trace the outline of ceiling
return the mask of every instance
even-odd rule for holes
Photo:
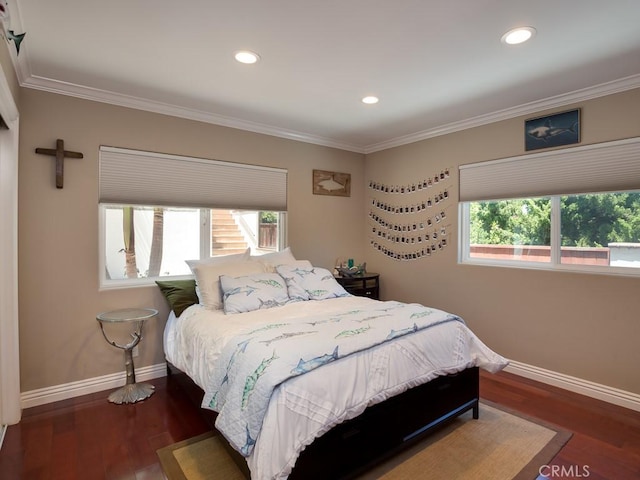
[[[385,0],[192,0],[181,2],[162,0],[113,1],[83,0],[8,0],[10,30],[27,33],[15,62],[20,85],[65,94],[364,153],[520,115],[534,115],[540,111],[640,86],[640,1],[636,0]],[[510,47],[500,42],[502,34],[516,26],[534,26],[538,34],[525,44]],[[244,65],[235,61],[232,54],[241,49],[253,50],[262,57],[256,65]],[[359,100],[366,95],[378,95],[380,103],[366,106]]]

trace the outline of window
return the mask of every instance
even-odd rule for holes
[[[152,283],[154,278],[187,276],[191,274],[185,260],[243,252],[250,246],[253,255],[282,249],[286,243],[287,171],[284,169],[101,146],[100,150],[99,173],[100,249],[100,287],[119,287]]]
[[[460,166],[460,241],[459,256],[461,262],[508,266],[640,275],[640,138],[624,140]]]
[[[551,203],[549,198],[506,200],[496,201],[472,202],[465,205],[465,213],[469,219],[469,235],[467,259],[476,259],[513,260],[532,262],[550,262],[551,232]]]
[[[463,239],[462,261],[516,266],[526,264],[530,266],[564,269],[640,274],[640,191],[628,192],[606,193],[476,202],[469,202],[462,204],[463,231],[468,232],[468,237]],[[552,222],[552,218],[560,219],[557,226]]]
[[[214,256],[241,253],[250,247],[253,255],[282,250],[284,237],[284,214],[280,212],[269,212],[190,208],[117,205],[104,204],[100,206],[103,243],[101,255],[103,259],[103,286],[122,286],[130,284],[148,284],[158,277],[171,277],[190,276],[191,272],[185,260],[204,258]]]
[[[560,233],[561,247],[560,264],[595,265],[628,268],[636,268],[640,273],[640,192],[632,192],[563,196],[559,200],[561,224]]]

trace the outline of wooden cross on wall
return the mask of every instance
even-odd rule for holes
[[[64,140],[58,139],[56,143],[56,149],[36,148],[35,153],[40,154],[47,155],[56,157],[56,188],[63,189],[64,169],[64,158],[76,158],[83,159],[83,154],[79,152],[65,151],[64,148]]]

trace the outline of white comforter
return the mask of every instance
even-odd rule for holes
[[[479,366],[493,372],[500,370],[507,364],[506,360],[489,349],[462,322],[447,322],[393,340],[339,359],[303,375],[294,377],[279,385],[274,391],[252,453],[246,458],[254,479],[285,479],[291,471],[300,452],[316,438],[334,426],[363,412],[365,408],[439,376],[460,371],[471,366]],[[224,345],[239,333],[276,321],[280,322],[306,315],[317,317],[321,313],[329,315],[351,309],[370,308],[372,300],[360,297],[346,297],[320,301],[298,302],[276,308],[226,316],[222,311],[207,310],[200,306],[192,306],[177,319],[170,319],[165,334],[165,351],[168,360],[189,375],[201,388],[206,389]]]

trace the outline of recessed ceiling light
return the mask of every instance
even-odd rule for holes
[[[362,102],[366,104],[375,104],[379,102],[379,98],[375,96],[366,96],[362,98]]]
[[[245,50],[236,52],[234,56],[237,61],[241,63],[248,64],[252,64],[256,63],[260,59],[260,55],[250,51]]]
[[[536,33],[536,29],[532,27],[526,26],[528,27],[519,27],[511,30],[505,33],[501,38],[501,42],[511,45],[519,44],[530,40]]]

